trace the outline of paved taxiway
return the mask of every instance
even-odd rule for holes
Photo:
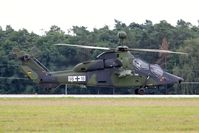
[[[0,98],[199,98],[199,95],[0,95]]]

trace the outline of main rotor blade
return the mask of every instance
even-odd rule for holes
[[[166,53],[180,54],[189,55],[187,53],[181,52],[176,52],[168,50],[164,50],[154,49],[139,49],[133,48],[129,48],[130,51],[138,51],[149,52],[153,52]]]
[[[76,47],[81,48],[92,49],[105,50],[111,50],[111,48],[103,47],[89,46],[81,45],[67,44],[55,44],[53,45],[61,46],[65,46]]]

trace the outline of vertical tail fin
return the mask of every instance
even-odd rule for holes
[[[32,80],[37,83],[41,82],[43,78],[47,73],[47,69],[43,68],[43,66],[41,66],[35,58],[28,55],[26,55],[20,58],[20,59],[22,62],[21,67],[24,73]]]
[[[20,51],[19,49],[13,49],[13,52],[12,52],[15,57],[21,61],[21,68],[24,73],[34,82],[38,84],[42,87],[49,88],[53,88],[57,86],[58,86],[58,84],[53,76],[48,75],[49,70],[34,57],[30,55],[25,53],[24,51]]]
[[[48,72],[48,69],[41,64],[36,58],[30,55],[25,53],[24,51],[20,51],[19,49],[15,48],[12,52],[15,57],[21,61],[21,67],[23,72],[32,80],[34,81],[32,82],[39,83],[41,78],[42,77]]]
[[[34,82],[40,85],[41,87],[46,88],[54,88],[60,85],[60,84],[53,75],[49,74],[49,70],[34,57],[31,55],[27,54],[23,51],[21,51],[18,49],[13,49],[13,51],[12,52],[15,57],[21,61],[21,68],[26,75]]]

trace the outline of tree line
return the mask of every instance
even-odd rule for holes
[[[3,30],[0,26],[0,94],[19,94],[23,93],[27,94],[42,93],[64,93],[64,89],[62,88],[53,89],[49,91],[40,88],[24,77],[19,68],[19,63],[17,60],[13,60],[9,55],[13,48],[17,47],[30,53],[37,57],[48,69],[54,71],[59,70],[72,69],[74,65],[80,62],[93,59],[103,51],[98,50],[93,50],[64,47],[58,47],[52,44],[61,43],[65,43],[96,46],[109,47],[115,47],[119,45],[119,40],[116,34],[120,31],[125,31],[127,34],[127,39],[124,44],[132,48],[146,48],[159,49],[166,40],[169,50],[188,52],[188,56],[180,55],[165,55],[165,60],[162,60],[162,65],[167,71],[183,77],[186,82],[198,82],[199,80],[199,37],[199,27],[183,20],[178,20],[176,25],[174,26],[164,20],[154,25],[152,21],[146,20],[144,24],[140,24],[133,22],[128,25],[118,20],[115,20],[115,25],[113,29],[111,29],[107,26],[98,29],[94,28],[91,32],[85,26],[73,26],[67,33],[59,27],[54,25],[43,35],[39,35],[32,32],[29,32],[25,29],[15,30],[9,25]],[[186,84],[179,86],[175,86],[169,90],[169,93],[194,94],[199,92],[197,84]],[[133,52],[134,55],[143,59],[150,63],[156,63],[161,58],[161,55],[157,53]],[[69,93],[95,93],[98,91],[94,88],[87,88],[71,87],[74,89],[68,89]],[[128,90],[118,89],[118,93],[128,93]],[[105,88],[100,91],[106,93],[110,93],[110,90]],[[4,77],[10,77],[8,78],[2,78]]]

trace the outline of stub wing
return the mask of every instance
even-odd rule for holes
[[[133,76],[132,71],[133,70],[121,70],[117,72],[114,74],[118,75],[119,79],[120,78],[128,76]]]

